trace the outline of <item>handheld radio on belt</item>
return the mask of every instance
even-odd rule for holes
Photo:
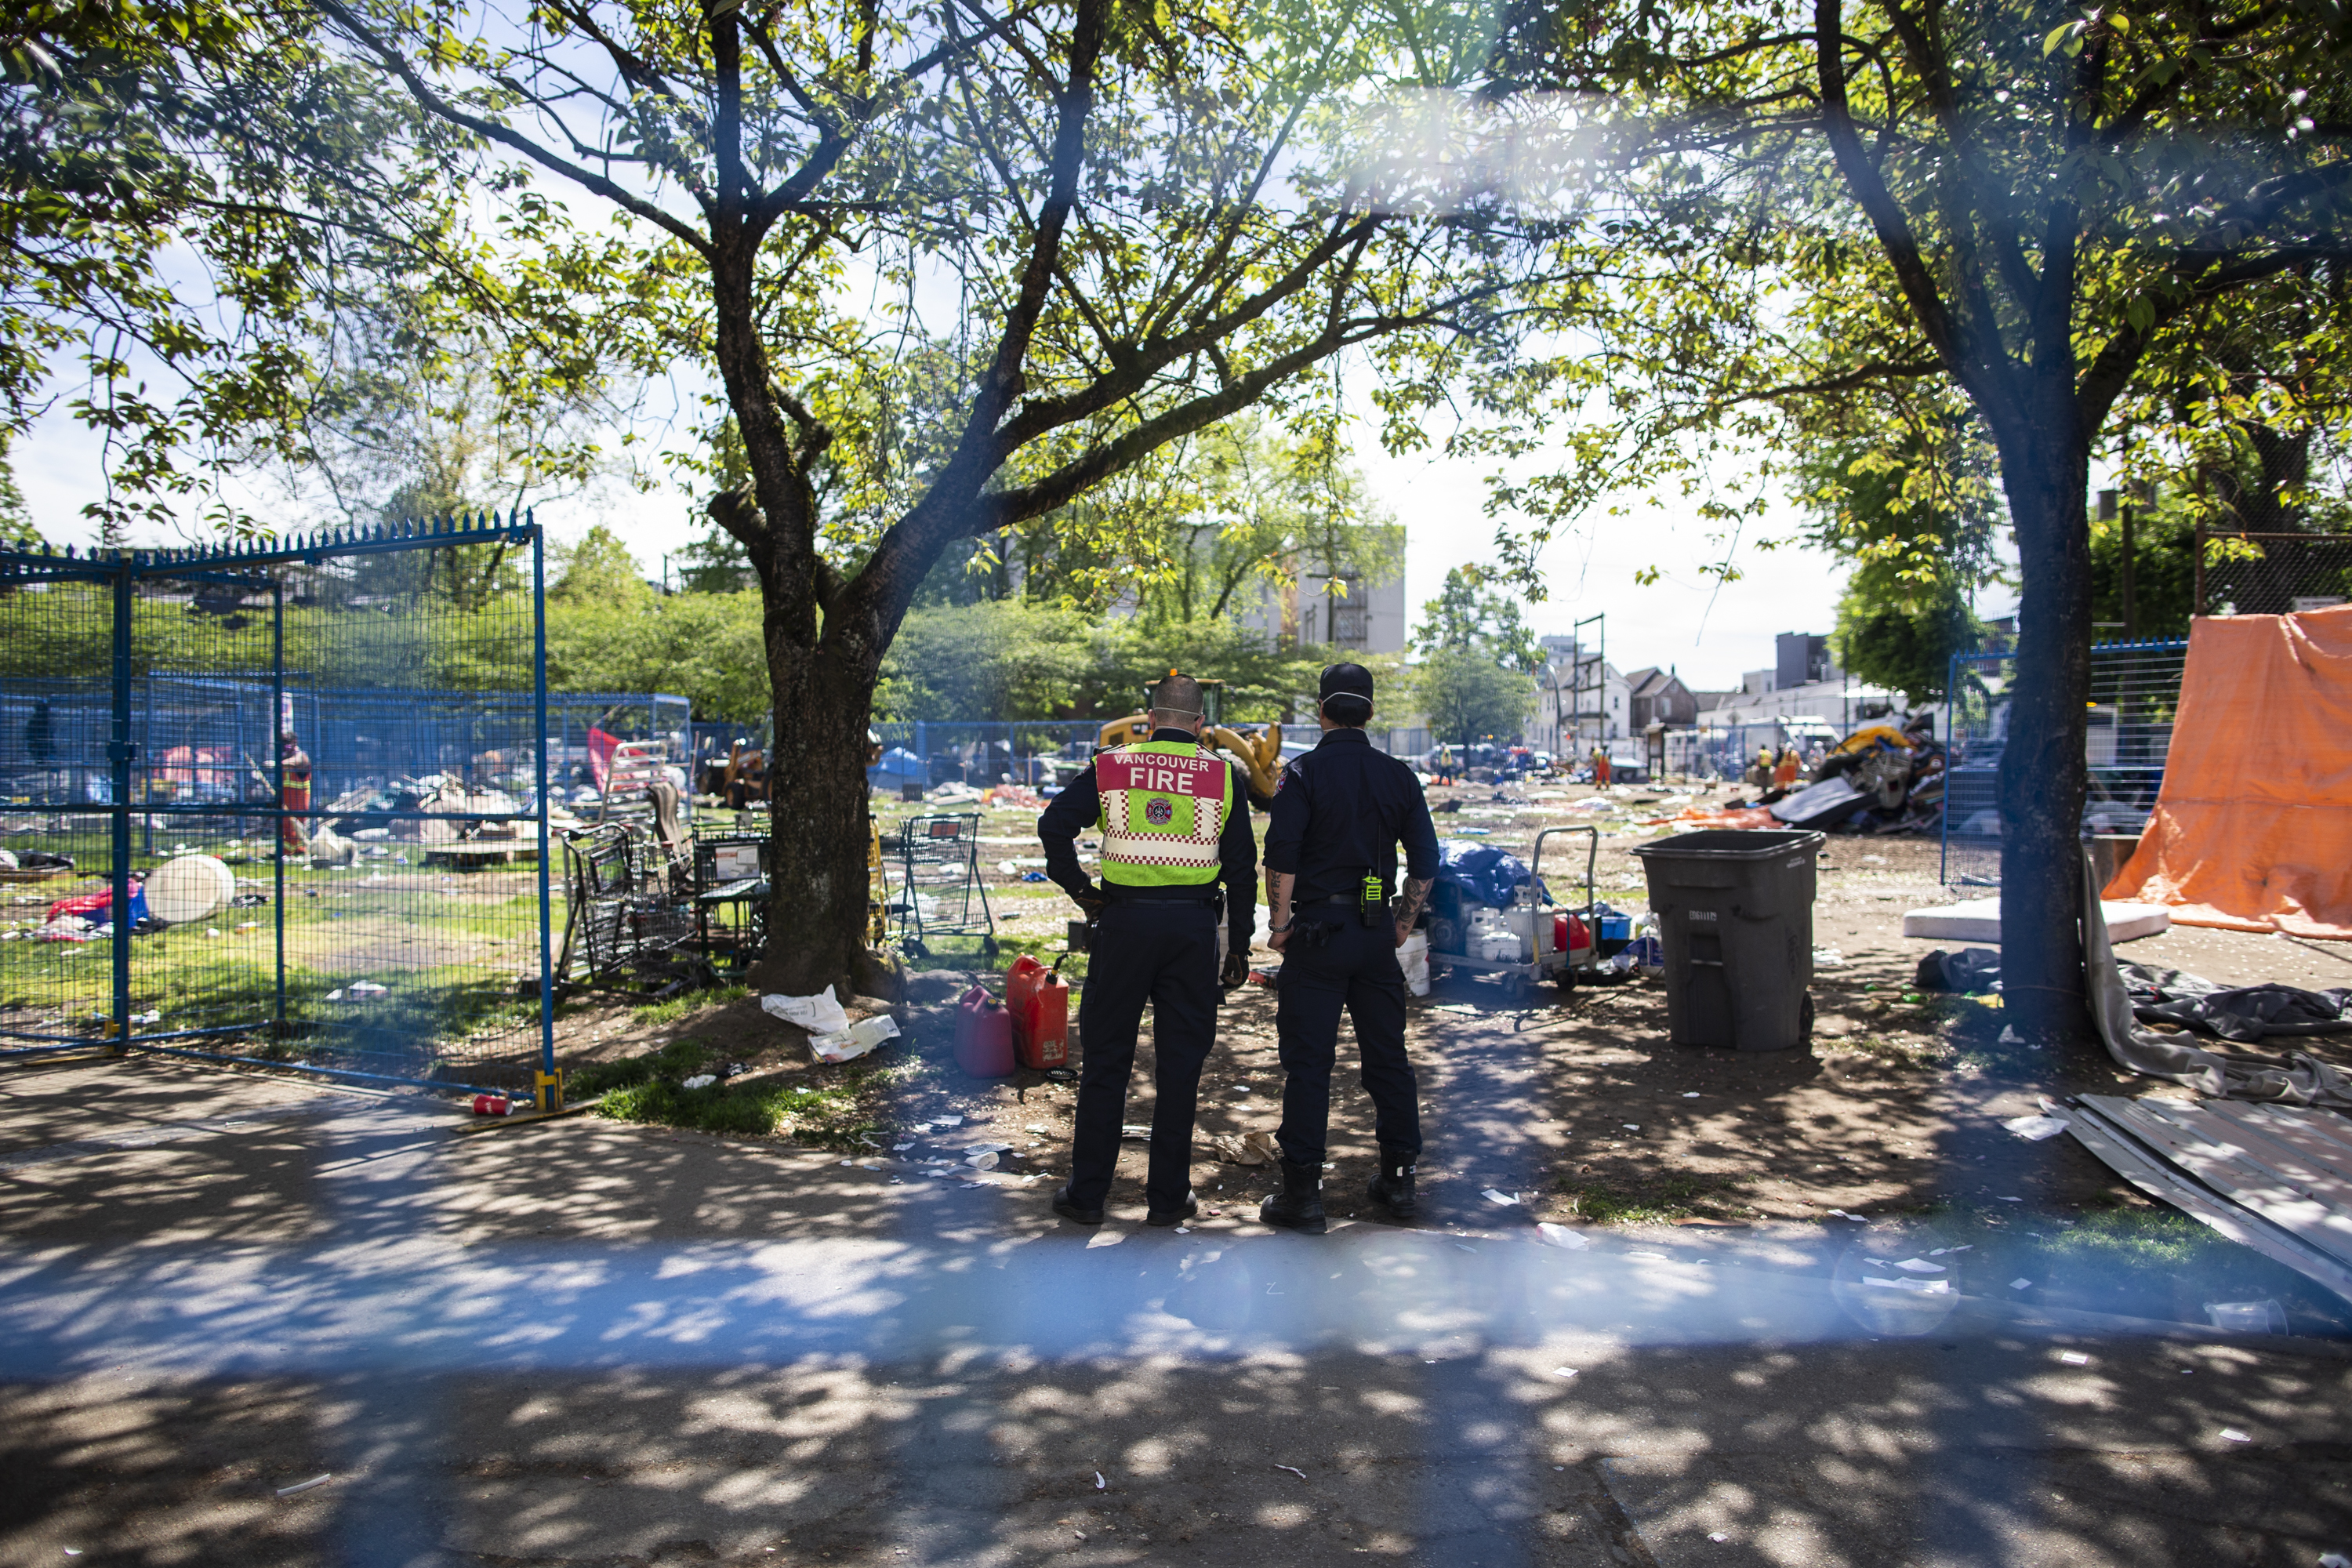
[[[1381,878],[1376,873],[1367,872],[1361,882],[1359,900],[1360,917],[1363,927],[1373,928],[1381,924],[1387,913],[1387,900],[1384,895]]]

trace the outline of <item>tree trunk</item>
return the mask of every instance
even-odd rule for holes
[[[2087,788],[2085,704],[2089,691],[2090,575],[2085,495],[2087,462],[2068,406],[2001,445],[2001,467],[2021,555],[2022,587],[2006,742],[2000,763],[2002,987],[2004,1016],[2020,1037],[2036,1045],[2082,1039],[2089,1027],[2079,921],[2083,899],[2080,825]]]
[[[772,833],[768,947],[751,979],[760,991],[807,995],[832,983],[840,995],[874,988],[865,941],[868,907],[870,829],[866,765],[867,727],[877,672],[851,668],[838,650],[824,644],[811,650],[781,632],[772,608],[768,615],[768,664],[775,701],[774,740],[770,767]]]

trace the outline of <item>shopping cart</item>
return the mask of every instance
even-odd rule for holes
[[[706,968],[688,950],[698,926],[690,889],[681,887],[675,862],[664,846],[640,825],[611,822],[562,835],[566,868],[567,924],[554,974],[560,979],[571,976],[576,962],[592,987],[634,980],[677,981],[683,969]]]
[[[992,960],[998,951],[979,861],[980,816],[977,813],[921,816],[906,819],[900,826],[896,856],[901,870],[897,886],[889,891],[887,905],[901,948],[913,956],[927,956],[929,939],[954,935],[982,935],[982,953]]]

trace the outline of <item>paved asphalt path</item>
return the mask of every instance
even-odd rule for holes
[[[1044,1215],[1046,1183],[928,1177],[908,1167],[578,1119],[476,1134],[449,1105],[145,1062],[56,1064],[0,1073],[0,1564],[864,1563],[1996,1564],[2312,1564],[2352,1547],[2351,1358],[2329,1342],[2242,1339],[2114,1318],[2021,1318],[1955,1256],[1947,1293],[1864,1289],[1874,1232],[1792,1226],[1731,1234],[1600,1233],[1580,1251],[1550,1247],[1478,1192],[1527,1175],[1507,1105],[1528,1070],[1507,1027],[1470,1025],[1429,1083],[1432,1128],[1449,1151],[1428,1226],[1354,1225],[1309,1239],[1223,1219],[1177,1234],[1122,1213],[1096,1233]]]

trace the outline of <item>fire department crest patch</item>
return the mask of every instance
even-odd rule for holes
[[[1165,797],[1154,797],[1148,802],[1144,813],[1147,822],[1155,826],[1164,826],[1171,822],[1174,815],[1172,802]]]

